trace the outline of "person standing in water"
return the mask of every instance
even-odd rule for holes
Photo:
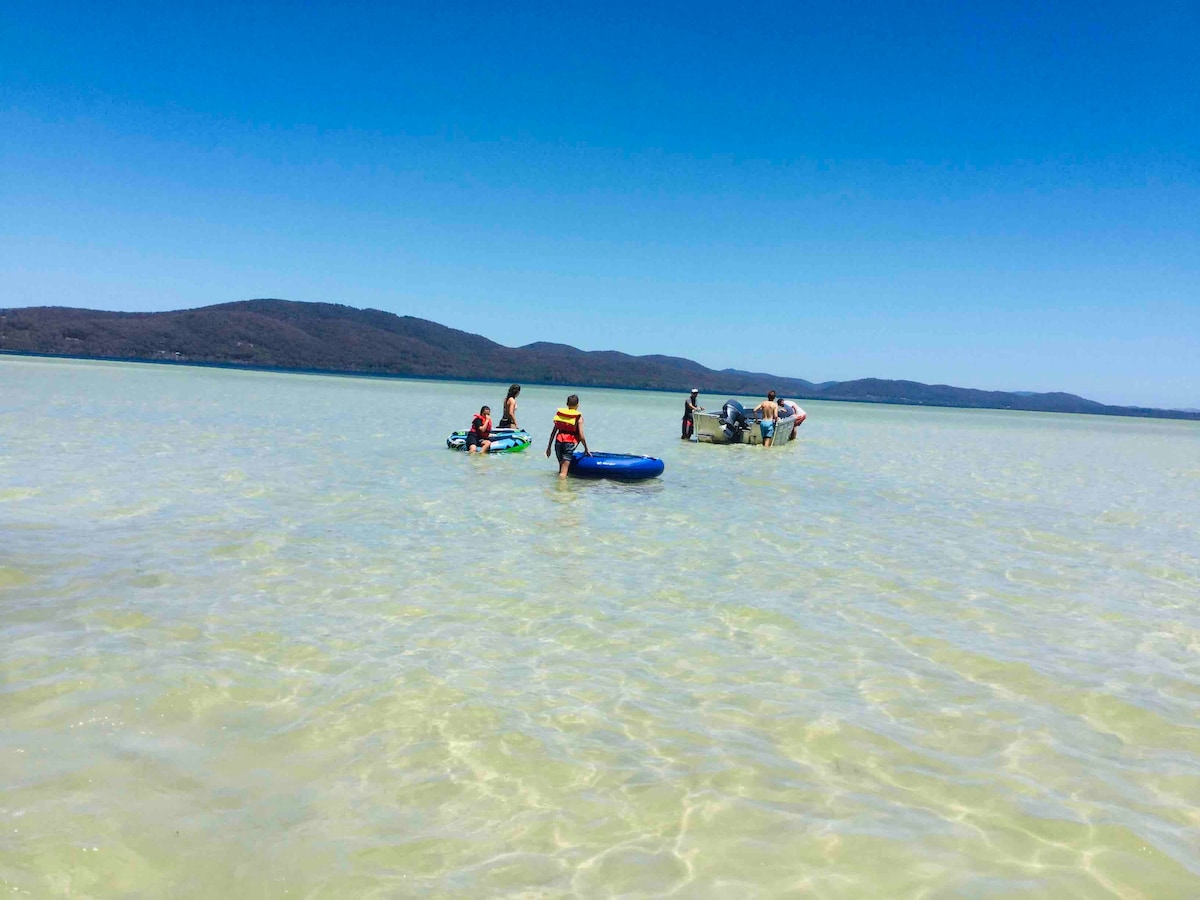
[[[492,421],[490,415],[490,407],[485,405],[473,419],[471,427],[467,435],[466,448],[468,453],[476,452],[485,453],[489,451],[491,445],[490,434],[492,427]]]
[[[754,408],[754,413],[761,413],[761,419],[759,425],[764,448],[768,448],[772,445],[777,421],[779,417],[779,409],[776,400],[776,393],[773,389],[767,393],[767,399]]]
[[[502,416],[498,427],[503,428],[511,428],[515,429],[519,427],[516,420],[515,416],[517,405],[516,397],[521,393],[521,386],[518,384],[512,384],[509,388],[506,398],[504,402]]]
[[[694,421],[693,416],[695,411],[703,411],[703,407],[697,405],[698,393],[699,389],[693,388],[685,402],[682,423],[682,430],[681,439],[686,440],[691,438],[694,431]]]
[[[789,440],[795,440],[797,436],[797,429],[803,424],[807,417],[806,413],[795,401],[782,399],[778,401],[780,407],[794,415],[796,420],[793,427]]]
[[[582,444],[585,455],[590,455],[583,429],[583,415],[578,411],[579,399],[577,395],[573,394],[567,398],[566,407],[557,409],[546,452],[547,459],[553,446],[559,466],[559,478],[566,478],[570,463],[578,445]]]

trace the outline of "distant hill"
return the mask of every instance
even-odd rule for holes
[[[214,364],[328,372],[685,391],[694,386],[709,394],[758,395],[772,388],[788,398],[1200,419],[1200,412],[1109,406],[1066,393],[995,392],[881,379],[821,383],[733,369],[711,370],[691,360],[660,355],[634,356],[614,351],[585,351],[567,345],[541,342],[513,348],[423,319],[332,304],[259,299],[170,312],[127,313],[56,307],[0,308],[0,352],[143,361]]]

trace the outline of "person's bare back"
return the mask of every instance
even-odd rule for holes
[[[779,408],[776,398],[776,392],[772,390],[767,393],[767,399],[760,403],[754,408],[754,412],[761,414],[759,426],[764,448],[768,448],[772,445],[776,423],[779,417]]]
[[[778,419],[779,415],[779,408],[777,403],[773,401],[767,400],[755,407],[754,412],[761,412],[761,418],[765,421],[769,420],[773,421]]]

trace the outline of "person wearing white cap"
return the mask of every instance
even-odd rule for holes
[[[685,402],[682,424],[682,430],[681,439],[687,440],[692,437],[694,429],[693,413],[697,411],[703,411],[703,407],[697,405],[699,389],[694,387]]]

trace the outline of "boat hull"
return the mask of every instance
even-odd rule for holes
[[[751,420],[749,427],[742,431],[738,439],[730,441],[719,421],[719,413],[697,412],[693,414],[695,438],[698,442],[720,444],[738,443],[752,445],[762,445],[763,441],[757,420]],[[772,447],[784,444],[791,438],[796,422],[795,415],[784,418],[780,418],[777,422]]]

